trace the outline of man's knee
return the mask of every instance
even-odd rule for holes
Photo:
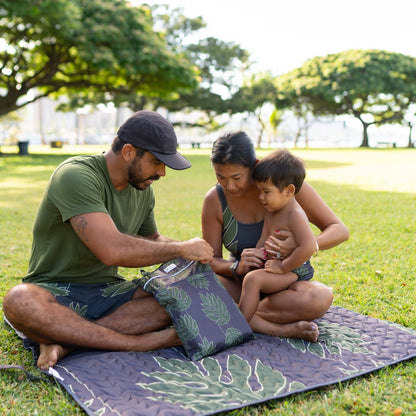
[[[3,310],[7,318],[10,313],[11,313],[19,306],[20,302],[24,297],[25,288],[23,286],[25,285],[17,285],[19,286],[12,287],[6,294],[3,301]]]
[[[23,283],[11,288],[7,293],[3,301],[3,310],[6,317],[12,324],[20,319],[25,319],[26,316],[30,315],[33,309],[42,297],[45,300],[51,301],[55,300],[54,296],[44,289],[32,284],[27,284]]]

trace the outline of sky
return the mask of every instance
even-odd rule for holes
[[[189,17],[202,16],[207,25],[205,36],[213,36],[225,41],[234,42],[247,49],[255,62],[254,69],[260,71],[270,71],[275,75],[282,74],[300,66],[307,60],[316,56],[324,56],[330,53],[336,53],[349,49],[381,49],[416,56],[415,0],[351,0],[345,1],[333,0],[167,0],[147,1],[148,4],[167,4],[173,7],[182,7],[185,15]]]

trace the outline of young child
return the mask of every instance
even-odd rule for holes
[[[267,253],[265,249],[265,264],[264,269],[258,269],[251,271],[245,275],[242,285],[242,291],[239,304],[240,310],[249,322],[257,310],[260,299],[260,293],[275,293],[285,289],[298,280],[311,280],[314,271],[308,259],[316,252],[316,242],[307,217],[295,198],[295,194],[300,190],[306,174],[303,162],[286,150],[279,150],[263,158],[255,167],[253,177],[259,192],[259,197],[264,206],[266,211],[262,233],[256,247],[261,248],[268,237],[275,234],[276,230],[291,230],[298,247],[285,259],[280,258],[280,252],[275,259],[267,259]]]

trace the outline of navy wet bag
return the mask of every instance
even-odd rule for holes
[[[143,289],[152,294],[155,298],[165,309],[170,316],[188,357],[192,360],[198,360],[254,338],[252,330],[237,306],[209,265],[178,258],[163,264],[153,272],[142,271],[143,276],[140,280]]]

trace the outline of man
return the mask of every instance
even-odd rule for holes
[[[40,344],[39,368],[46,370],[76,347],[126,351],[146,351],[180,344],[174,328],[165,328],[170,322],[170,318],[161,306],[138,286],[137,282],[124,280],[118,273],[118,266],[135,268],[157,264],[179,257],[208,263],[212,260],[213,250],[205,240],[198,238],[180,242],[170,240],[158,233],[154,217],[154,195],[150,185],[165,174],[166,166],[178,170],[189,168],[192,164],[177,152],[177,139],[172,125],[156,112],[140,111],[131,116],[120,128],[110,150],[103,155],[74,157],[62,163],[51,176],[37,214],[34,226],[32,251],[27,275],[23,279],[23,283],[11,289],[6,295],[3,306],[5,316],[12,326]]]

